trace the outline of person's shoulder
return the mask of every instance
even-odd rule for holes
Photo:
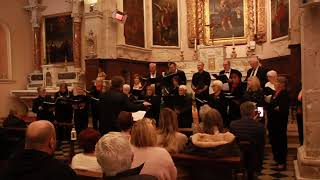
[[[187,136],[185,134],[178,132],[176,132],[176,137],[179,139],[183,140],[187,140]]]
[[[53,158],[51,162],[51,167],[58,179],[58,177],[62,177],[65,179],[66,178],[76,179],[76,175],[72,168],[68,165],[58,160]]]

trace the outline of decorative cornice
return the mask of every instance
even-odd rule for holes
[[[122,44],[116,46],[117,48],[117,58],[123,58],[127,59],[138,60],[147,61],[151,59],[152,54],[152,50],[150,49],[143,48],[139,47]]]

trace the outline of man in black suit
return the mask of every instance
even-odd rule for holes
[[[160,85],[162,78],[163,78],[161,74],[156,71],[156,63],[150,63],[149,66],[149,70],[148,74],[144,77],[144,81],[145,80],[147,85],[150,85],[155,84],[155,91],[157,95],[161,95],[161,83]]]
[[[122,93],[122,88],[124,83],[124,79],[122,77],[118,76],[114,76],[111,80],[111,85],[110,89],[106,93],[101,96],[99,103],[99,107],[100,119],[99,130],[101,134],[105,134],[111,131],[120,131],[119,123],[117,120],[118,116],[121,111],[134,112],[139,110],[143,110],[145,106],[149,106],[152,104],[145,102],[142,104],[133,104],[129,102],[129,97]]]
[[[231,65],[230,60],[224,60],[223,65],[224,70],[220,71],[219,73],[220,77],[222,75],[228,76],[227,77],[229,80],[230,78],[231,73],[235,73],[236,71],[240,72],[238,70],[234,69],[231,68]],[[226,83],[228,82],[224,82],[222,83]]]
[[[175,75],[179,77],[179,85],[186,85],[187,82],[185,73],[184,72],[184,71],[177,69],[177,66],[175,62],[170,62],[168,63],[169,69],[168,75],[169,74],[177,74]]]
[[[257,56],[255,56],[249,59],[249,63],[251,67],[247,72],[246,80],[245,80],[246,82],[249,77],[256,76],[260,81],[261,87],[264,87],[267,82],[268,82],[267,75],[268,69],[262,67]]]

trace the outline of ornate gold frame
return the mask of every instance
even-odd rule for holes
[[[244,36],[240,37],[234,37],[234,40],[235,44],[243,44],[247,43],[248,39],[249,36],[251,40],[251,34],[254,34],[254,19],[250,18],[254,18],[253,9],[253,0],[243,0],[244,10]],[[204,33],[205,45],[222,44],[232,44],[232,38],[225,38],[213,39],[213,41],[210,37],[210,21],[209,2],[211,0],[204,0],[204,16],[205,28]]]

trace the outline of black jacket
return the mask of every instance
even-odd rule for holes
[[[46,120],[53,121],[54,119],[54,112],[53,114],[54,108],[55,107],[47,103],[49,103],[53,103],[53,99],[48,95],[44,97],[39,96],[35,99],[33,101],[32,112],[36,113],[37,115],[37,119],[40,120]],[[42,109],[40,110],[39,108],[41,105]]]
[[[265,68],[261,66],[260,65],[256,74],[257,77],[260,81],[261,87],[264,87],[267,82],[268,82],[267,75],[268,69]],[[244,81],[248,81],[247,80],[250,76],[253,69],[254,68],[250,68],[247,72],[246,80]]]
[[[9,161],[7,169],[5,169],[4,173],[0,178],[4,180],[33,180],[57,180],[57,179],[61,180],[65,179],[72,180],[78,179],[75,173],[68,165],[61,162],[44,152],[39,151],[30,149],[21,151],[23,152],[17,154],[11,159]]]
[[[129,98],[124,94],[121,92],[117,91],[113,89],[111,89],[101,96],[99,103],[99,122],[99,130],[101,134],[105,134],[111,131],[120,131],[119,124],[117,121],[119,113],[122,111],[134,112],[140,110],[144,109],[144,108],[143,104],[134,104],[129,102]]]

